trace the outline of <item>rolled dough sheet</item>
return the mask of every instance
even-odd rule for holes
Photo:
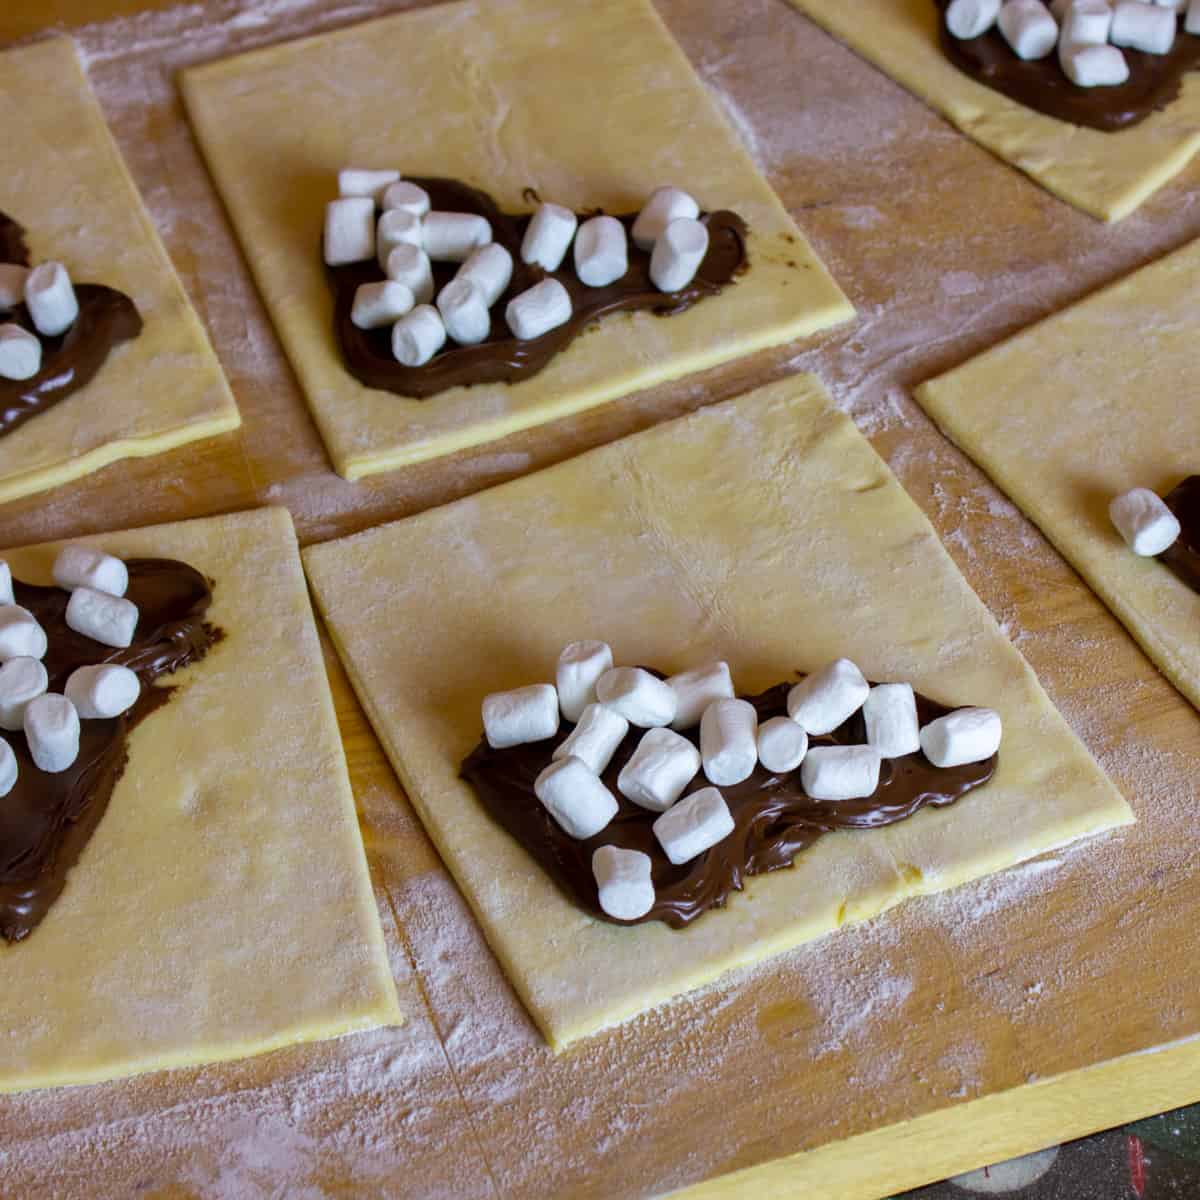
[[[1200,72],[1184,77],[1180,98],[1136,127],[1112,134],[1081,127],[1040,114],[969,78],[944,57],[938,44],[939,12],[931,0],[790,0],[800,10],[942,114],[967,135],[1065,201],[1104,221],[1116,221],[1128,215],[1185,166],[1200,148]]]
[[[466,500],[305,552],[307,573],[356,690],[398,774],[515,987],[548,1040],[557,1048],[748,963],[877,913],[909,896],[946,889],[1073,839],[1132,821],[1131,811],[1044,695],[1034,675],[955,568],[926,520],[848,418],[832,408],[814,376],[797,376]],[[948,809],[927,812],[888,830],[827,836],[784,871],[750,880],[748,890],[683,932],[655,923],[622,929],[587,917],[563,896],[520,846],[491,821],[456,771],[480,736],[480,702],[487,692],[550,679],[562,644],[584,636],[609,640],[620,663],[648,663],[672,672],[719,656],[729,659],[739,690],[756,690],[839,655],[852,656],[873,678],[906,680],[945,703],[993,705],[1007,726],[1000,768],[992,783]]]
[[[264,298],[300,380],[337,471],[351,480],[474,445],[852,318],[851,307],[763,178],[647,0],[578,4],[555,0],[472,0],[412,12],[188,70],[181,79],[188,111]],[[707,209],[732,208],[749,221],[751,271],[722,294],[668,320],[641,313],[608,318],[587,332],[537,376],[521,383],[456,388],[423,401],[365,388],[346,372],[332,335],[332,301],[319,255],[324,204],[336,195],[336,171],[346,164],[394,166],[407,174],[452,176],[486,189],[509,211],[529,210],[526,188],[571,207],[636,211],[652,189],[670,181],[691,190]]]
[[[5,130],[0,146],[0,209],[22,224],[33,260],[63,260],[75,280],[106,284],[132,297],[145,321],[140,337],[116,348],[88,386],[0,439],[0,502],[60,485],[124,458],[147,456],[239,427],[240,415],[216,358],[116,148],[69,39],[57,38],[0,54],[0,125]]]
[[[290,517],[284,509],[264,510],[91,538],[118,556],[166,556],[187,561],[215,579],[211,619],[226,635],[207,658],[169,679],[179,692],[131,735],[129,761],[104,817],[73,871],[61,898],[26,941],[0,948],[0,1092],[100,1081],[142,1072],[228,1059],[401,1021],[366,864],[344,758]],[[49,583],[54,546],[2,552],[19,578]]]
[[[1137,485],[1163,493],[1200,468],[1200,365],[1196,344],[1197,314],[1200,310],[1200,243],[1196,241],[916,390],[917,399],[951,439],[961,446],[1039,527],[1130,631],[1159,669],[1200,709],[1200,597],[1159,562],[1132,554],[1112,525],[1106,510],[1112,498]]]

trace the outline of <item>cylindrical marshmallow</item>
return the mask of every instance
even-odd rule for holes
[[[424,248],[433,261],[464,262],[476,248],[490,243],[493,239],[492,229],[486,218],[475,214],[452,212],[431,211],[423,218]]]
[[[475,285],[482,295],[486,305],[490,307],[498,301],[508,287],[513,274],[513,261],[508,249],[492,241],[472,251],[457,272],[455,278],[467,280]]]
[[[0,729],[14,732],[23,729],[24,713],[29,703],[48,690],[48,674],[42,663],[33,657],[18,657],[6,661],[0,667]]]
[[[329,267],[370,260],[375,255],[375,203],[371,197],[348,197],[330,202],[326,208],[323,245],[325,262]]]
[[[618,920],[635,921],[650,911],[655,901],[655,891],[651,877],[652,863],[648,855],[640,851],[605,845],[595,849],[592,858],[592,871],[597,884],[600,907],[605,913]]]
[[[764,768],[776,775],[782,775],[795,770],[804,761],[808,748],[808,736],[799,724],[787,717],[776,717],[765,722],[758,728],[758,757]]]
[[[952,35],[963,40],[972,39],[983,35],[996,23],[1001,7],[1001,0],[953,0],[946,10],[945,19],[947,28]]]
[[[549,272],[555,271],[560,267],[577,229],[578,221],[574,212],[560,205],[544,203],[538,207],[531,218],[522,241],[521,258],[527,264],[536,265]]]
[[[429,195],[424,189],[410,182],[402,181],[391,183],[382,194],[382,209],[387,210],[401,210],[406,211],[417,217],[422,217],[430,211],[431,204]]]
[[[387,188],[400,179],[400,171],[392,169],[351,168],[341,169],[338,174],[338,188],[340,197],[369,197],[377,201],[383,196]]]
[[[685,797],[655,820],[651,828],[672,864],[679,865],[690,861],[717,844],[734,830],[734,821],[722,794],[716,787],[705,787]]]
[[[676,716],[671,725],[673,729],[684,730],[698,725],[705,710],[716,700],[734,698],[735,694],[728,664],[722,660],[669,677],[667,681],[668,686],[675,692],[677,704]]]
[[[407,211],[397,209],[386,211],[379,217],[376,228],[376,258],[385,273],[392,253],[400,245],[410,245],[423,250],[424,233],[422,219]]]
[[[676,695],[669,686],[642,668],[613,668],[601,675],[596,683],[596,698],[622,715],[633,725],[644,728],[669,725],[676,715]]]
[[[0,263],[0,311],[10,311],[24,302],[24,286],[30,270],[18,264],[8,263]]]
[[[649,811],[663,812],[671,807],[695,777],[701,766],[701,757],[693,744],[681,735],[665,728],[652,728],[644,734],[634,752],[619,774],[617,786],[623,796]]]
[[[139,616],[138,607],[129,600],[115,597],[84,586],[72,591],[65,615],[66,624],[74,631],[110,647],[127,648],[132,642]]]
[[[1185,32],[1192,35],[1200,35],[1200,0],[1191,0],[1186,14],[1184,26]]]
[[[670,223],[654,244],[649,269],[650,277],[656,288],[665,293],[677,292],[690,284],[708,252],[709,238],[707,227],[701,221],[681,218]]]
[[[1007,0],[998,15],[998,24],[1002,34],[1018,57],[1024,60],[1039,60],[1051,54],[1057,45],[1059,34],[1058,24],[1041,0]]]
[[[801,781],[803,789],[812,799],[826,801],[839,801],[872,796],[878,785],[882,758],[875,749],[867,746],[817,746],[809,749],[801,768]]]
[[[920,744],[926,758],[936,766],[942,768],[959,766],[986,760],[998,751],[1002,737],[1002,726],[999,714],[987,708],[963,708],[950,713],[929,723],[920,730]]]
[[[556,668],[556,683],[563,716],[569,721],[576,722],[588,706],[596,701],[596,684],[600,677],[613,667],[613,655],[610,647],[603,642],[591,640],[571,642],[560,653]]]
[[[1165,55],[1172,49],[1178,28],[1177,16],[1173,10],[1145,3],[1140,0],[1121,0],[1114,8],[1110,39],[1115,46],[1130,48],[1157,55]]]
[[[850,659],[837,659],[791,688],[787,701],[789,716],[803,726],[810,735],[830,734],[859,710],[871,689],[858,667]]]
[[[920,748],[918,716],[914,691],[910,684],[881,684],[871,689],[863,706],[863,712],[868,744],[884,758],[893,759],[916,753]]]
[[[62,335],[77,319],[79,311],[78,303],[70,277],[65,267],[60,262],[46,261],[32,269],[26,279],[24,292],[26,306],[35,327],[42,336],[52,337]]]
[[[598,776],[606,770],[615,752],[629,731],[629,725],[625,718],[602,705],[590,703],[584,710],[571,733],[553,752],[552,758],[557,759],[572,756],[579,758]]]
[[[0,606],[13,605],[15,601],[11,570],[6,560],[0,559]]]
[[[86,587],[118,597],[123,597],[127,591],[129,578],[127,567],[121,559],[86,545],[71,544],[63,547],[57,556],[52,569],[54,581],[61,589],[70,590],[79,587]]]
[[[483,296],[477,287],[468,280],[454,279],[443,287],[437,298],[437,306],[449,337],[462,345],[478,344],[488,337],[491,327],[491,315]]]
[[[386,258],[385,271],[389,279],[408,287],[417,305],[428,304],[433,300],[435,288],[430,259],[421,247],[407,242],[392,247]]]
[[[1177,540],[1181,533],[1180,522],[1161,498],[1150,489],[1141,487],[1133,489],[1114,499],[1109,505],[1109,515],[1115,527],[1132,550],[1140,556],[1151,557],[1161,554]]]
[[[414,308],[415,299],[411,290],[403,284],[390,280],[360,284],[356,289],[351,311],[351,321],[356,327],[366,330],[393,324]]]
[[[482,704],[482,716],[486,740],[493,749],[502,749],[552,738],[557,732],[559,725],[558,697],[553,686],[538,684],[487,695]]]
[[[722,699],[714,702],[704,712],[700,726],[701,751],[704,771],[710,782],[721,787],[733,786],[748,779],[758,764],[757,731],[757,712],[751,703],[739,699]]]
[[[634,222],[632,229],[632,238],[637,248],[650,252],[659,238],[672,222],[679,219],[695,220],[699,215],[699,204],[689,193],[674,187],[662,187],[654,191]]]
[[[417,307],[393,325],[392,338],[392,352],[396,360],[405,366],[418,367],[429,361],[442,347],[446,340],[446,328],[438,309],[425,303]]]
[[[78,757],[80,738],[80,719],[72,703],[63,695],[48,693],[33,699],[25,709],[23,726],[29,750],[36,766],[45,773],[59,773],[68,769]]]
[[[0,606],[0,664],[15,658],[28,657],[40,660],[45,657],[48,646],[47,636],[33,614],[16,604]]]
[[[0,378],[15,381],[23,381],[33,378],[41,370],[42,356],[42,347],[39,339],[21,326],[14,323],[0,324]]]
[[[572,316],[572,305],[569,293],[559,279],[547,278],[513,298],[506,306],[505,315],[507,326],[518,340],[532,340],[566,323]]]
[[[1106,44],[1098,45],[1075,43],[1062,43],[1060,47],[1059,58],[1063,71],[1075,86],[1086,88],[1121,85],[1129,79],[1130,73],[1127,61],[1121,51],[1114,46]]]
[[[618,802],[599,777],[580,759],[572,756],[552,761],[536,778],[534,788],[537,797],[555,820],[570,836],[582,840],[595,836],[609,824],[618,811]]]
[[[72,672],[64,689],[65,696],[74,706],[81,719],[110,719],[119,716],[135,704],[141,693],[140,681],[135,672],[123,666],[108,664],[81,667]]]
[[[1107,43],[1112,24],[1113,12],[1108,0],[1067,0],[1056,14],[1061,22],[1060,41],[1061,46],[1076,45],[1103,45]]]
[[[624,226],[614,217],[603,215],[590,218],[579,226],[574,243],[574,262],[577,276],[586,286],[597,287],[605,286],[623,277],[628,269],[628,249]]]
[[[6,740],[0,738],[0,798],[7,796],[15,786],[18,778],[18,766],[15,754]]]

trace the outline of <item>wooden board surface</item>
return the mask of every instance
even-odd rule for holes
[[[917,902],[666,1007],[556,1059],[542,1046],[420,829],[336,665],[329,666],[408,1026],[238,1063],[81,1090],[0,1100],[0,1195],[235,1197],[279,1194],[449,1196],[634,1196],[694,1187],[696,1195],[797,1196],[865,1200],[1200,1097],[1200,967],[1190,952],[1200,900],[1194,820],[1200,720],[1041,537],[927,421],[907,389],[1200,233],[1198,163],[1114,229],[1069,209],[962,137],[779,0],[656,0],[669,25],[860,312],[862,320],[823,339],[766,353],[482,449],[352,486],[333,475],[188,131],[170,76],[178,66],[405,7],[385,0],[209,0],[132,18],[130,0],[61,0],[0,8],[0,41],[26,35],[52,15],[71,24],[116,137],[230,378],[246,421],[242,432],[157,458],[119,464],[75,485],[0,508],[0,544],[16,544],[270,503],[287,503],[307,544],[421,510],[802,368],[818,372],[928,513],[964,572],[1137,810],[1140,825],[943,897]]]

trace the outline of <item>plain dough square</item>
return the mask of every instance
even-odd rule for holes
[[[117,150],[69,39],[57,38],[0,54],[0,177],[0,209],[23,226],[33,260],[63,260],[75,280],[118,288],[134,300],[145,324],[140,337],[115,348],[93,380],[84,388],[0,439],[0,502],[60,485],[124,458],[148,456],[239,427],[241,419],[223,373]]]
[[[801,11],[942,114],[964,133],[1068,203],[1104,221],[1115,221],[1127,216],[1186,165],[1200,148],[1200,74],[1193,72],[1184,77],[1179,98],[1135,127],[1112,134],[1082,127],[1034,111],[967,76],[945,58],[938,43],[939,10],[932,0],[790,0]]]
[[[473,0],[415,11],[184,71],[182,85],[188,112],[260,288],[337,470],[350,480],[475,445],[838,323],[855,313],[792,221],[647,0],[571,3],[567,0]],[[457,177],[485,189],[510,211],[529,210],[526,188],[573,208],[636,211],[654,188],[670,182],[690,190],[708,209],[732,208],[748,220],[750,271],[723,293],[666,320],[644,313],[609,317],[583,334],[540,374],[524,382],[455,388],[423,401],[363,387],[344,368],[332,331],[332,300],[319,253],[324,205],[336,195],[336,171],[349,164],[394,167],[407,174]]]
[[[1164,494],[1187,476],[1200,473],[1200,354],[1197,343],[1200,302],[1200,243],[1196,241],[916,390],[917,399],[951,439],[961,446],[1038,526],[1130,631],[1157,666],[1196,707],[1200,709],[1200,596],[1159,562],[1134,555],[1114,528],[1107,511],[1111,499],[1138,485]]]
[[[175,557],[196,566],[215,581],[210,618],[226,635],[203,660],[168,678],[178,694],[132,732],[128,764],[105,815],[46,919],[24,942],[0,946],[0,1092],[100,1081],[137,1073],[238,1057],[401,1021],[367,868],[346,766],[290,516],[283,508],[257,511],[84,539],[120,556]],[[47,584],[55,545],[3,552],[16,577]]]
[[[846,416],[833,409],[814,376],[797,376],[444,508],[304,552],[308,576],[354,686],[405,788],[534,1020],[556,1048],[745,964],[871,916],[913,894],[942,890],[1132,819],[1129,808],[1045,696],[1032,672],[960,575],[925,518]],[[750,880],[748,889],[682,932],[656,922],[625,929],[594,920],[573,906],[518,844],[491,821],[457,770],[480,736],[480,700],[491,691],[551,679],[560,647],[580,637],[610,641],[618,662],[651,664],[671,672],[718,657],[729,659],[738,689],[751,692],[847,654],[873,678],[905,680],[943,702],[995,706],[1006,722],[1000,769],[991,783],[949,809],[926,812],[889,830],[827,836],[786,870]]]

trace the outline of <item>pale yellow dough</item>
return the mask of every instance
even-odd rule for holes
[[[1041,529],[1126,626],[1154,662],[1192,703],[1200,709],[1200,596],[1156,560],[1136,557],[1117,533],[1106,511],[1112,498],[1136,486],[1164,493],[1200,467],[1200,356],[1197,352],[1197,315],[1200,311],[1200,240],[1041,323],[916,391],[918,400],[943,430],[969,454]]]
[[[1065,201],[1104,221],[1116,221],[1130,214],[1168,180],[1184,168],[1200,148],[1200,73],[1185,76],[1180,97],[1165,110],[1153,114],[1138,126],[1111,134],[1077,126],[1039,113],[968,77],[944,57],[938,42],[939,11],[932,0],[790,0],[799,9],[927,103],[967,135]]]
[[[290,517],[282,508],[101,536],[90,541],[119,556],[176,556],[215,579],[211,619],[227,635],[204,660],[170,678],[177,695],[132,733],[128,765],[107,812],[47,917],[25,942],[0,947],[0,1092],[98,1081],[148,1071],[233,1058],[401,1021],[367,869],[344,758]],[[55,546],[3,552],[16,577],[48,584]]]
[[[192,69],[181,80],[188,111],[264,298],[304,388],[337,472],[352,479],[474,445],[852,318],[851,307],[764,180],[648,1],[474,0],[412,12]],[[451,176],[488,190],[509,211],[529,210],[526,188],[572,208],[635,212],[653,189],[669,182],[689,189],[707,209],[733,208],[749,222],[751,271],[735,285],[682,316],[623,315],[603,320],[530,381],[453,389],[422,402],[363,387],[347,374],[332,336],[332,302],[319,253],[324,205],[336,195],[336,171],[347,164],[396,168],[409,175]]]
[[[431,835],[531,1014],[556,1048],[747,963],[876,914],[909,896],[948,888],[1085,835],[1132,821],[1131,811],[1052,706],[1029,668],[961,577],[923,516],[848,418],[831,408],[815,377],[801,375],[428,514],[305,551],[307,573],[362,703]],[[748,891],[680,933],[656,922],[623,929],[591,919],[560,894],[527,853],[493,823],[456,771],[481,734],[480,703],[486,692],[550,680],[561,645],[578,638],[607,639],[620,663],[649,663],[671,672],[718,657],[729,659],[739,689],[756,690],[843,654],[874,678],[904,680],[946,703],[993,705],[1006,723],[1000,769],[991,783],[950,809],[926,812],[890,830],[828,837],[798,857],[794,869],[751,880]]]
[[[0,439],[0,502],[53,487],[125,458],[147,456],[239,427],[240,417],[222,371],[126,169],[68,39],[57,38],[0,54],[0,209],[24,226],[33,261],[62,260],[76,281],[103,284],[121,290],[136,303],[145,325],[139,338],[116,348],[88,386]]]

